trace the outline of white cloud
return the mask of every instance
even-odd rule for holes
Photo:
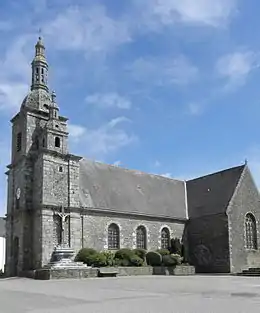
[[[109,93],[103,94],[96,93],[86,97],[86,102],[90,104],[94,104],[96,106],[100,108],[111,108],[126,109],[130,109],[131,105],[131,101],[121,96],[117,93],[113,92]]]
[[[202,114],[203,112],[203,107],[201,103],[192,102],[188,104],[188,114],[195,116],[198,116]]]
[[[118,166],[122,165],[122,162],[119,160],[115,161],[113,164],[114,166]]]
[[[69,129],[72,129],[72,143],[77,144],[80,149],[85,151],[80,151],[80,153],[87,153],[88,156],[93,157],[102,157],[115,152],[120,149],[136,141],[137,137],[133,134],[128,134],[124,129],[119,127],[121,123],[127,122],[131,121],[124,117],[119,117],[109,121],[109,122],[95,129],[89,129],[82,126],[76,125],[71,125]]]
[[[192,65],[184,56],[180,56],[176,58],[140,58],[134,61],[132,65],[128,67],[128,69],[132,75],[135,80],[151,84],[152,83],[161,86],[170,84],[185,85],[197,79],[199,73],[198,68]]]
[[[172,178],[172,173],[163,173],[165,174],[161,174],[159,175],[167,178]]]
[[[70,124],[68,126],[69,134],[72,139],[72,140],[77,141],[85,134],[86,130],[86,128],[82,126],[78,125]]]
[[[153,27],[157,27],[174,24],[178,22],[195,24],[214,27],[221,27],[226,24],[236,11],[236,0],[165,0],[136,0],[136,5],[143,8],[143,18],[148,26]]]
[[[28,91],[28,85],[21,83],[17,83],[9,81],[10,82],[2,83],[0,81],[0,110],[7,110],[13,112],[19,108],[23,99]]]
[[[22,36],[15,39],[12,44],[8,47],[4,57],[0,61],[0,65],[1,69],[0,74],[0,110],[7,110],[12,112],[18,109],[22,101],[26,94],[29,90],[30,64],[29,57],[26,52],[26,47],[29,45],[31,37],[27,36]]]
[[[127,24],[122,21],[113,19],[114,18],[109,17],[104,7],[100,5],[96,5],[96,6],[81,8],[75,6],[69,8],[62,12],[52,21],[46,24],[42,31],[52,40],[54,45],[57,49],[78,50],[82,50],[87,53],[94,52],[108,52],[123,43],[129,42],[131,39]]]
[[[157,160],[154,162],[154,167],[160,167],[161,166],[161,162]]]
[[[227,79],[227,83],[226,87],[231,88],[243,85],[246,81],[251,72],[257,68],[259,68],[260,63],[259,62],[259,55],[251,51],[246,51],[242,52],[235,52],[224,56],[219,59],[216,65],[216,69],[220,77]]]

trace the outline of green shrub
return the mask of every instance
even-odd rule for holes
[[[170,267],[168,266],[173,266],[180,265],[182,261],[182,257],[180,255],[176,254],[171,254],[169,255],[164,255],[163,258],[163,265],[167,266]]]
[[[92,262],[92,256],[96,254],[98,252],[94,249],[90,248],[82,248],[78,253],[75,258],[75,261],[78,262],[82,262],[88,265]]]
[[[117,251],[116,250],[115,257],[117,259],[123,259],[130,260],[130,259],[134,254],[134,252],[130,249],[125,248],[121,249]]]
[[[148,252],[144,249],[136,248],[138,249],[135,249],[133,250],[134,254],[141,258],[144,262],[145,261],[145,257],[147,253]]]
[[[176,260],[176,265],[181,265],[182,261],[183,261],[183,257],[180,256],[182,255],[176,254],[171,254],[171,257]]]
[[[130,266],[134,266],[138,267],[143,266],[144,262],[144,260],[137,255],[133,255],[130,259]]]
[[[167,249],[159,249],[155,251],[162,255],[162,257],[165,255],[169,255],[170,253],[171,252]]]
[[[171,238],[171,243],[170,252],[171,254],[175,254],[182,255],[182,243],[181,243],[179,238],[173,238],[172,240]]]
[[[102,254],[102,256],[103,254],[106,259],[106,266],[114,266],[115,262],[115,254],[111,251],[104,251],[100,253]]]
[[[121,259],[115,258],[114,261],[115,266],[119,266],[126,267],[131,266],[130,260],[126,259]]]
[[[162,263],[162,257],[160,253],[152,251],[151,251],[146,254],[146,260],[148,265],[155,266],[160,266]]]
[[[91,255],[91,263],[90,265],[94,267],[103,267],[107,265],[107,261],[106,256],[102,253],[98,253]]]

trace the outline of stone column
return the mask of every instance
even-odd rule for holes
[[[42,228],[41,233],[42,239],[41,243],[42,247],[42,259],[41,257],[42,262],[41,266],[48,264],[51,258],[52,253],[54,249],[53,232],[54,232],[53,227],[54,229],[53,211],[51,210],[43,210],[42,213]]]
[[[80,213],[71,212],[70,217],[70,244],[71,248],[75,251],[76,254],[81,248],[81,218]]]

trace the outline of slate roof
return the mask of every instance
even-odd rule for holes
[[[6,223],[3,217],[0,217],[0,237],[5,237],[6,235],[6,226],[5,228]]]
[[[225,212],[230,201],[233,195],[240,178],[246,165],[239,166],[228,169],[187,181],[187,187],[188,209],[189,217],[192,218],[201,217],[199,216],[221,213]]]
[[[166,217],[178,219],[187,219],[186,212],[186,202],[185,181],[171,179],[156,175],[148,174],[136,171],[126,169],[89,160],[83,159],[80,162],[80,195],[81,205],[84,207],[108,210],[120,213],[138,214],[157,217]]]

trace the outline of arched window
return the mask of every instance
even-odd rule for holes
[[[108,249],[119,249],[120,247],[120,234],[118,225],[114,224],[110,224],[108,228]]]
[[[169,229],[165,227],[165,228],[162,229],[161,234],[161,248],[164,249],[168,249],[170,245],[170,234]]]
[[[55,147],[61,148],[60,147],[60,138],[59,137],[55,137]]]
[[[146,228],[143,226],[138,226],[136,230],[136,247],[139,249],[147,249],[147,243]]]
[[[256,221],[254,215],[250,213],[248,213],[245,218],[245,241],[246,249],[256,250],[257,248],[257,238]]]

